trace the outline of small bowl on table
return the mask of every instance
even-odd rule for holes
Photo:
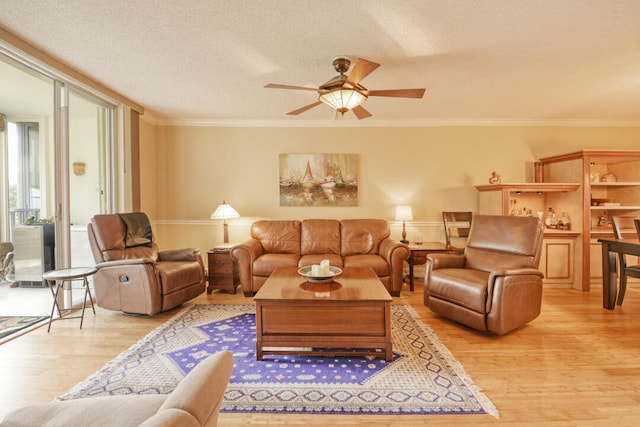
[[[333,281],[335,277],[339,276],[342,272],[341,268],[333,266],[330,266],[330,271],[328,275],[324,276],[314,276],[312,273],[312,266],[306,266],[298,269],[298,273],[304,277],[306,277],[308,282],[313,283],[329,283]]]

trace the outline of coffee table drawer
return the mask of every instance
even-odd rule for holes
[[[261,308],[262,328],[262,335],[288,335],[301,334],[355,336],[384,336],[386,331],[385,318],[385,304],[368,305],[363,303],[356,304],[352,303],[343,305],[334,304],[330,307],[324,304],[298,304],[294,306],[290,304],[263,304]]]

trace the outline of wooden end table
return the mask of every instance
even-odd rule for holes
[[[213,247],[208,253],[208,282],[207,293],[211,294],[214,289],[218,289],[235,294],[238,284],[240,283],[237,263],[233,261],[230,254],[230,250],[233,244],[221,244]]]
[[[309,283],[305,277],[298,275],[298,268],[278,268],[273,272],[254,297],[256,308],[256,358],[261,361],[264,354],[298,354],[328,356],[351,355],[366,355],[383,356],[386,361],[392,361],[391,322],[390,310],[392,298],[373,270],[368,268],[344,268],[342,274],[329,283]]]
[[[411,243],[408,245],[411,253],[407,261],[409,265],[409,279],[410,291],[414,291],[414,266],[426,264],[427,255],[431,253],[440,253],[455,254],[459,253],[460,249],[452,246],[449,246],[441,242],[425,242],[420,244]]]

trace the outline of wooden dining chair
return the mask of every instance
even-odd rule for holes
[[[473,216],[472,212],[464,212],[442,211],[445,239],[447,247],[457,247],[462,251],[468,237],[471,226]]]
[[[620,253],[619,258],[619,265],[620,276],[619,283],[620,283],[617,301],[617,305],[622,305],[626,290],[627,282],[627,277],[640,278],[640,264],[627,265],[626,259],[626,255]],[[629,216],[612,216],[612,223],[614,235],[616,239],[623,239],[623,232],[632,232],[637,230],[636,226],[640,223],[640,218]],[[638,235],[640,238],[640,231],[638,231]]]

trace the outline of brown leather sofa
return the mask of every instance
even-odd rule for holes
[[[240,281],[245,296],[251,296],[256,293],[275,269],[279,267],[302,267],[320,263],[321,260],[329,259],[331,266],[344,267],[368,267],[374,270],[391,295],[398,296],[402,288],[403,278],[403,261],[409,257],[410,252],[407,245],[391,240],[388,222],[381,219],[307,219],[303,220],[262,220],[254,222],[251,227],[249,240],[231,248],[231,258],[238,263]]]
[[[475,215],[463,255],[428,254],[424,287],[424,304],[437,314],[481,331],[488,331],[501,335],[519,327],[536,318],[540,314],[541,306],[543,274],[538,270],[543,238],[543,230],[538,218],[482,215]]]
[[[93,216],[88,226],[88,235],[91,248],[98,270],[93,277],[96,301],[100,307],[135,314],[153,315],[173,308],[197,296],[205,291],[206,283],[202,258],[198,249],[186,249],[159,251],[151,230],[147,216],[143,213],[131,213],[129,214],[105,214]],[[136,218],[139,222],[127,225],[124,220],[131,217]]]

